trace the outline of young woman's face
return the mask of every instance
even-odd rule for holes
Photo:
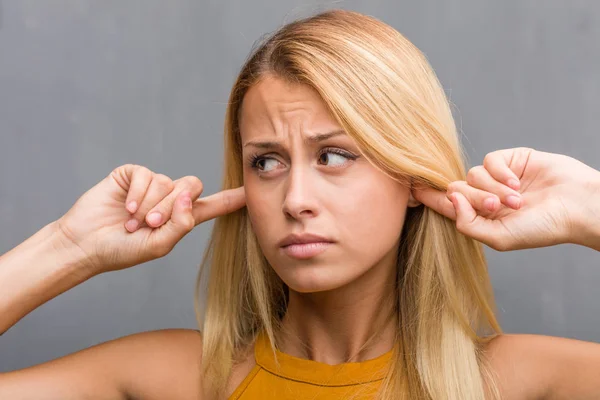
[[[404,222],[410,189],[391,179],[371,165],[360,153],[356,143],[343,132],[316,91],[308,86],[288,83],[278,78],[268,77],[249,89],[243,100],[240,124],[244,163],[243,171],[247,210],[260,246],[270,264],[285,283],[293,290],[306,293],[334,289],[350,283],[378,264],[394,265],[399,237]],[[310,240],[324,243],[282,247],[281,242],[290,234],[313,234],[324,238]],[[319,139],[319,134],[342,133]]]

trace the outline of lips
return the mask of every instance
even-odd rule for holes
[[[282,240],[279,244],[280,247],[285,247],[294,244],[323,243],[333,243],[332,239],[320,235],[309,233],[304,233],[302,234],[293,234],[289,235]]]

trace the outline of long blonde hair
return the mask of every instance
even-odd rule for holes
[[[331,10],[284,25],[254,50],[244,65],[231,91],[226,113],[225,132],[225,171],[222,189],[243,186],[242,155],[239,122],[240,107],[247,90],[268,74],[294,82],[309,85],[317,91],[341,126],[358,144],[366,157],[380,170],[400,182],[425,185],[446,191],[449,182],[466,179],[465,156],[461,148],[449,104],[440,83],[424,55],[396,30],[375,18],[345,10]],[[495,305],[482,244],[458,232],[454,222],[426,207],[408,209],[399,247],[396,309],[398,320],[394,357],[378,395],[379,399],[455,399],[472,400],[485,398],[488,388],[495,397],[499,397],[492,371],[484,355],[484,345],[501,332],[495,313]],[[287,305],[287,287],[273,271],[261,251],[250,225],[246,207],[217,219],[202,261],[196,292],[196,310],[199,322],[203,326],[202,381],[209,398],[222,398],[233,363],[241,359],[260,330],[265,331],[272,343]],[[201,286],[207,268],[210,273],[207,288]],[[205,308],[202,313],[200,294],[206,292]]]

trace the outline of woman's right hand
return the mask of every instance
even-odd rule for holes
[[[203,188],[202,182],[196,177],[190,175],[174,181],[165,175],[155,173],[143,166],[128,164],[116,168],[104,179],[81,196],[69,211],[56,222],[58,230],[77,250],[82,252],[83,268],[92,268],[96,274],[108,271],[123,269],[167,255],[184,236],[200,223],[237,210],[245,205],[244,187],[226,190],[198,200]],[[149,217],[153,212],[159,212],[162,218],[157,224]],[[130,220],[139,222],[137,229],[132,229]],[[132,201],[138,205],[134,209],[129,208]]]

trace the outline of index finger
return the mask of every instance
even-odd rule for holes
[[[428,207],[452,220],[456,220],[457,217],[455,208],[451,201],[447,198],[447,193],[443,192],[431,187],[424,187],[422,188],[413,188],[413,197]]]
[[[196,225],[211,219],[228,214],[241,208],[246,205],[245,193],[244,186],[232,189],[227,189],[203,198],[197,199],[193,204],[192,213],[194,217]]]

